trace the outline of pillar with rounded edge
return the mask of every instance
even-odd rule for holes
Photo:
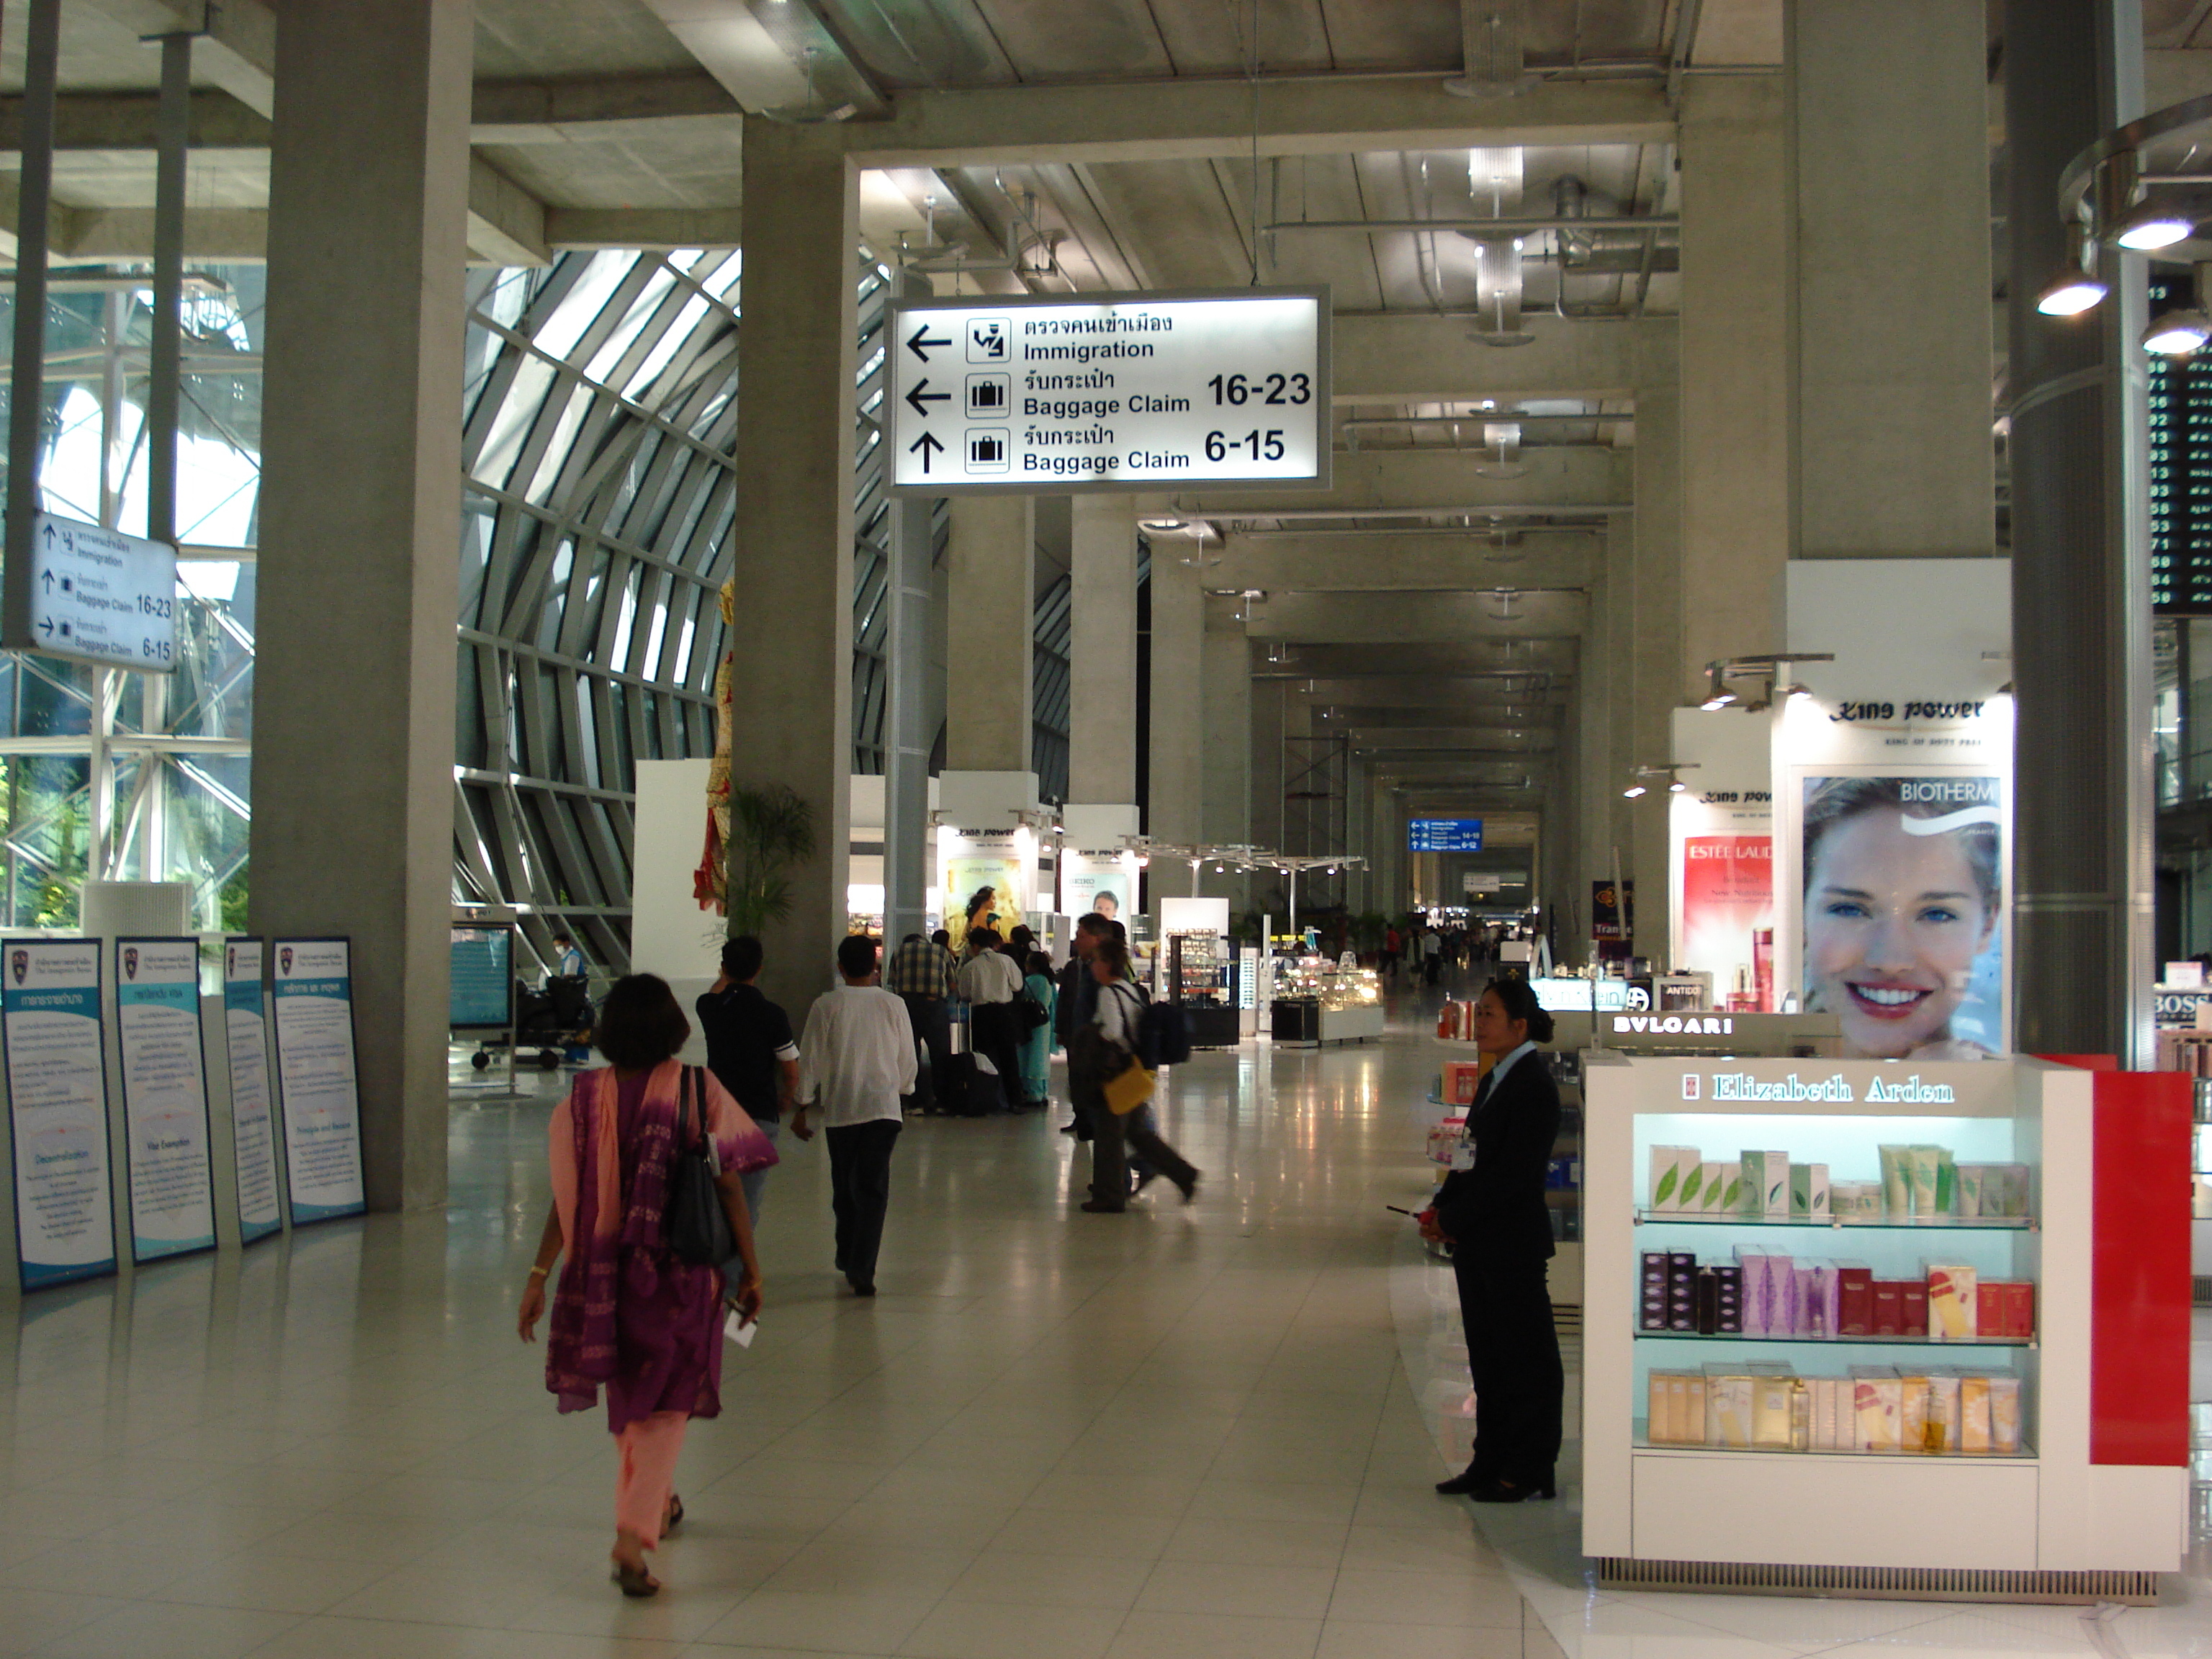
[[[1186,557],[1192,543],[1166,540],[1155,544],[1152,566],[1149,797],[1146,826],[1152,839],[1188,843],[1203,840],[1203,599],[1198,570]]]
[[[736,520],[732,536],[740,637],[732,665],[735,720],[732,787],[787,785],[813,809],[814,855],[790,871],[791,909],[762,930],[767,960],[762,987],[800,1026],[815,998],[830,988],[835,946],[846,932],[851,748],[854,395],[857,366],[857,176],[829,126],[795,126],[749,115],[744,120],[743,166],[746,220],[744,325],[739,333]]]
[[[1674,356],[1672,343],[1646,345],[1638,397],[1632,525],[1615,520],[1628,534],[1627,649],[1622,658],[1629,672],[1614,678],[1621,718],[1616,729],[1626,734],[1629,766],[1665,766],[1672,761],[1672,711],[1680,700],[1683,636],[1682,400],[1674,375],[1663,372],[1663,359]],[[1622,876],[1633,883],[1632,915],[1635,952],[1665,968],[1670,935],[1671,890],[1668,792],[1661,787],[1630,803],[1628,844],[1622,847]],[[1625,775],[1613,792],[1616,799],[1628,785]],[[1621,622],[1619,598],[1614,599],[1614,623]]]
[[[955,497],[951,501],[948,546],[948,643],[945,763],[939,780],[940,810],[947,821],[965,828],[1008,828],[1036,805],[1031,703],[1035,623],[1035,500],[1028,495],[992,494]]]
[[[350,938],[366,1199],[377,1210],[437,1206],[446,1200],[455,642],[473,9],[468,0],[361,0],[357,4],[288,8],[278,38],[270,170],[254,727],[250,927],[264,936],[347,935]]]
[[[1204,629],[1201,644],[1201,768],[1200,837],[1211,846],[1253,845],[1250,803],[1250,732],[1252,715],[1250,647],[1237,599],[1207,595],[1204,599]],[[1223,876],[1208,873],[1206,891],[1231,898],[1233,909],[1247,907],[1249,883],[1244,873],[1231,867]]]
[[[1101,492],[1074,495],[1071,499],[1069,782],[1063,818],[1067,846],[1091,849],[1111,848],[1141,828],[1136,799],[1138,620],[1137,612],[1137,500],[1132,495]]]

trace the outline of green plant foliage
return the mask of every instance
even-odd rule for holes
[[[748,786],[733,782],[730,799],[731,827],[726,857],[728,935],[761,933],[768,924],[789,915],[794,900],[788,871],[814,857],[817,839],[812,806],[787,785]]]

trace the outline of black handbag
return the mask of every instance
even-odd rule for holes
[[[671,1160],[665,1218],[668,1247],[682,1261],[693,1266],[719,1266],[736,1253],[736,1244],[720,1194],[702,1101],[696,1137],[689,1146],[684,1142],[694,1094],[695,1067],[681,1067],[677,1148]]]

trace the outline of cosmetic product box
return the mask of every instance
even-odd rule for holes
[[[1695,1328],[1699,1334],[1718,1334],[1718,1285],[1717,1269],[1702,1266],[1698,1271],[1695,1299]]]
[[[1899,1450],[1921,1455],[1927,1450],[1927,1432],[1930,1394],[1930,1378],[1918,1372],[1903,1372],[1899,1377],[1900,1405]]]
[[[1667,1328],[1676,1332],[1694,1332],[1696,1326],[1696,1278],[1698,1268],[1694,1252],[1671,1252],[1668,1260]]]
[[[1743,1313],[1743,1277],[1741,1266],[1725,1263],[1714,1268],[1716,1281],[1716,1333],[1721,1334],[1741,1334],[1744,1333]]]
[[[1960,1443],[1962,1455],[1988,1455],[1991,1449],[1990,1378],[1985,1375],[1968,1374],[1960,1378]]]
[[[1638,1329],[1647,1331],[1667,1329],[1668,1253],[1662,1251],[1641,1252],[1641,1279],[1639,1291]]]
[[[1871,1267],[1861,1261],[1838,1261],[1833,1264],[1838,1279],[1838,1311],[1835,1329],[1838,1336],[1869,1335],[1874,1332],[1873,1279]]]
[[[1929,1334],[1929,1286],[1923,1281],[1906,1280],[1899,1283],[1902,1315],[1901,1335],[1927,1338]]]
[[[1827,1165],[1821,1164],[1793,1164],[1790,1167],[1790,1206],[1792,1219],[1826,1222],[1832,1218],[1832,1190]]]
[[[1706,1444],[1720,1447],[1747,1449],[1752,1443],[1753,1377],[1739,1373],[1726,1375],[1709,1375],[1705,1378],[1706,1395]]]
[[[1791,1188],[1788,1152],[1776,1150],[1746,1150],[1739,1155],[1744,1186],[1742,1213],[1747,1217],[1787,1221],[1790,1218]]]
[[[1895,1452],[1899,1449],[1903,1412],[1903,1389],[1894,1367],[1865,1366],[1850,1368],[1854,1413],[1853,1449],[1863,1452]]]
[[[1876,1336],[1897,1337],[1904,1334],[1902,1286],[1899,1281],[1874,1279],[1871,1285],[1871,1322],[1867,1334]]]
[[[1473,1105],[1479,1086],[1483,1067],[1477,1062],[1447,1061],[1443,1067],[1441,1093],[1442,1098],[1449,1104],[1463,1107]]]
[[[1682,1213],[1680,1188],[1688,1170],[1694,1169],[1698,1162],[1698,1149],[1668,1146],[1654,1146],[1650,1152],[1649,1210],[1659,1215]]]
[[[1753,1378],[1753,1406],[1752,1444],[1759,1449],[1788,1450],[1791,1444],[1792,1396],[1798,1384],[1796,1377],[1788,1376],[1757,1376]]]
[[[1977,1270],[1969,1265],[1929,1263],[1925,1271],[1929,1339],[1937,1341],[1969,1340],[1977,1334]]]
[[[1704,1217],[1713,1218],[1727,1213],[1729,1206],[1723,1201],[1732,1165],[1706,1160],[1698,1166],[1695,1212]]]

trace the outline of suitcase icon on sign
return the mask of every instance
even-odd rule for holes
[[[1002,428],[970,428],[966,434],[965,470],[971,473],[1001,473],[1010,471],[1009,447],[1009,429]]]
[[[966,380],[966,414],[972,419],[1004,419],[1009,415],[1011,402],[1011,378],[1009,374],[985,373],[967,375]]]

